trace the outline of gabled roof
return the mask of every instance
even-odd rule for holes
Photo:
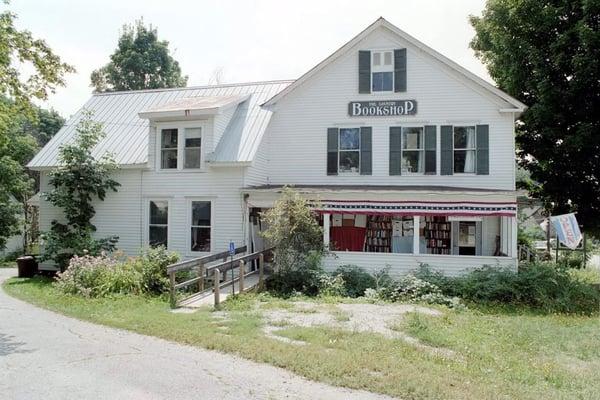
[[[381,17],[320,63],[303,75],[290,85],[267,101],[262,106],[267,107],[272,106],[309,80],[317,73],[340,57],[344,55],[365,38],[374,31],[382,27],[386,28],[406,42],[458,73],[462,77],[472,82],[481,87],[490,94],[497,97],[511,105],[515,109],[505,110],[502,111],[512,111],[521,112],[526,109],[526,105],[502,91],[493,85],[462,67],[459,65],[400,29]]]
[[[214,161],[229,162],[252,162],[272,113],[260,107],[262,103],[289,85],[293,81],[269,81],[261,82],[180,88],[102,93],[94,94],[78,112],[72,116],[56,135],[52,139],[29,163],[28,168],[41,169],[53,167],[58,164],[58,155],[60,146],[73,141],[76,134],[76,127],[83,115],[84,110],[92,110],[94,120],[102,123],[106,136],[98,143],[93,152],[94,156],[99,157],[106,153],[111,153],[119,165],[138,165],[147,163],[148,145],[149,121],[138,116],[141,111],[160,107],[181,99],[199,98],[224,99],[236,99],[241,101],[219,143],[213,157]]]

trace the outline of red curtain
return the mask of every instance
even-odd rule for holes
[[[332,250],[349,251],[363,251],[366,232],[366,228],[349,226],[343,226],[341,227],[330,227],[330,242]]]

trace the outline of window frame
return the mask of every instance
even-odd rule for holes
[[[214,232],[215,204],[216,202],[214,197],[188,197],[186,200],[186,206],[187,210],[186,215],[187,220],[186,225],[187,229],[186,248],[186,254],[190,256],[197,255],[206,255],[214,252],[215,245],[214,244]],[[191,233],[194,227],[210,228],[210,247],[209,251],[192,251],[191,246],[192,246]],[[192,207],[193,202],[209,202],[211,207],[210,214],[210,226],[192,225],[193,212]]]
[[[386,49],[374,49],[370,50],[371,54],[371,58],[370,71],[371,74],[370,79],[370,90],[372,94],[387,94],[394,93],[395,81],[394,49]],[[383,73],[387,72],[391,73],[392,78],[390,90],[375,90],[373,86],[374,84],[374,73]],[[385,57],[385,53],[391,53],[391,63],[389,67],[384,64]],[[379,66],[375,66],[374,62],[376,53],[381,55],[381,63]]]
[[[160,151],[159,152],[159,162],[161,170],[175,170],[178,168],[179,160],[179,128],[161,128],[159,131],[158,138]],[[175,147],[164,147],[163,136],[163,130],[175,130],[177,133],[176,140],[177,138],[177,143]],[[163,157],[163,153],[168,151],[169,152],[175,151],[176,157],[176,164],[175,168],[162,168]]]
[[[150,226],[164,226],[164,224],[151,224],[151,214],[150,216],[151,208],[151,202],[167,202],[167,244],[166,248],[170,250],[171,240],[171,225],[172,203],[170,198],[162,197],[156,196],[158,197],[149,197],[145,199],[145,219],[144,242],[146,246],[150,248]]]
[[[410,176],[420,176],[425,175],[425,125],[414,125],[412,126],[400,126],[401,130],[401,152],[400,161],[401,175]],[[404,151],[411,152],[420,152],[420,159],[422,159],[423,171],[419,172],[404,172],[403,167]],[[417,149],[405,149],[404,147],[406,142],[404,134],[405,134],[405,129],[410,129],[412,128],[418,128],[422,131],[420,132],[421,138],[421,148]]]
[[[452,125],[452,170],[453,174],[458,175],[476,175],[477,171],[477,124],[464,124],[460,125]],[[456,151],[463,151],[465,152],[472,151],[474,155],[474,166],[473,171],[465,172],[457,172],[455,169],[455,159]],[[473,128],[474,145],[472,148],[468,147],[462,148],[456,148],[455,143],[455,132],[457,128]]]
[[[202,168],[203,156],[202,152],[203,146],[203,127],[184,127],[183,130],[183,142],[184,140],[183,147],[183,170],[197,170]],[[189,128],[189,130],[196,129],[200,129],[200,146],[188,147],[186,141],[187,137],[186,136],[186,132]],[[199,165],[196,167],[185,167],[187,160],[187,150],[194,150],[199,149]]]
[[[206,172],[206,142],[205,138],[209,136],[208,128],[209,124],[206,120],[195,120],[193,121],[161,122],[156,124],[156,129],[155,136],[156,140],[155,147],[155,170],[160,173],[182,173]],[[200,153],[200,168],[184,168],[185,164],[185,128],[201,128],[200,138],[201,140]],[[162,131],[165,129],[177,129],[178,133],[177,160],[177,168],[162,168]]]
[[[338,175],[360,175],[361,167],[361,145],[362,147],[361,138],[361,127],[342,127],[338,129],[338,147],[337,151],[338,155],[337,167],[338,171]],[[341,134],[343,129],[348,130],[358,130],[358,149],[341,149]],[[358,164],[356,172],[348,171],[341,171],[341,156],[342,152],[358,152]]]

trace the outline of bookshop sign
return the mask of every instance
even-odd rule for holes
[[[362,101],[350,102],[348,105],[348,114],[352,117],[383,116],[394,116],[415,115],[417,112],[417,100],[385,100],[383,101]]]

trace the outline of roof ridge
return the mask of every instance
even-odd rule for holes
[[[261,85],[281,83],[291,83],[295,81],[295,79],[283,79],[279,80],[254,81],[248,82],[231,83],[212,85],[203,85],[183,87],[168,88],[148,89],[122,91],[102,92],[93,92],[92,96],[122,95],[137,93],[147,93],[171,91],[193,90],[202,89],[226,87],[242,86]]]

